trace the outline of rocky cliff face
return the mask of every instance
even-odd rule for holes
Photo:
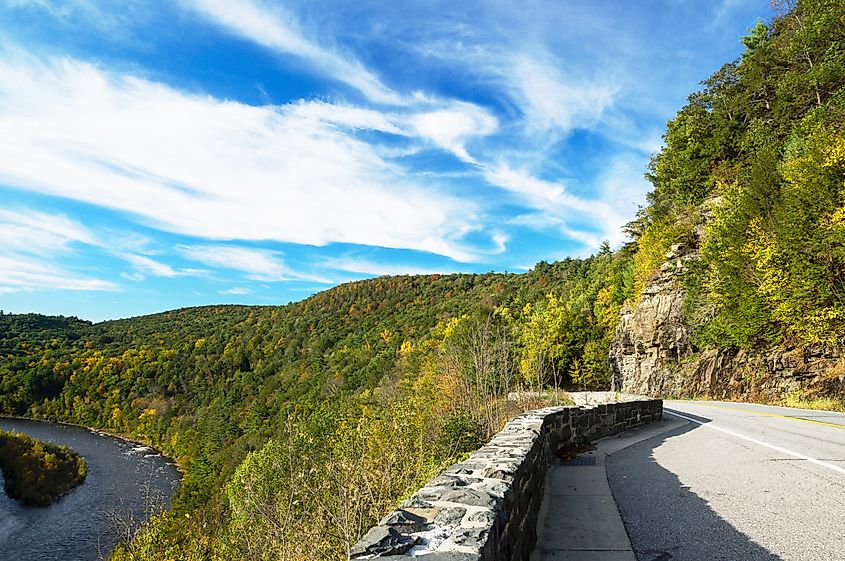
[[[679,370],[683,360],[694,352],[690,340],[690,332],[683,315],[683,294],[678,278],[685,264],[694,254],[682,255],[684,247],[676,244],[667,255],[667,260],[660,272],[645,288],[636,306],[623,308],[615,338],[611,345],[610,359],[613,371],[613,389],[635,388],[634,392],[646,395],[672,395],[682,384],[678,378]]]
[[[690,260],[698,258],[695,251],[679,244],[671,248],[659,273],[642,291],[639,302],[622,310],[622,314],[610,352],[614,390],[651,396],[704,397],[719,399],[776,400],[793,393],[845,397],[845,357],[836,351],[810,348],[774,348],[762,353],[720,349],[699,350],[691,343],[691,330],[684,316],[684,293],[678,277]]]

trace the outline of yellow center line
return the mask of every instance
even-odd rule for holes
[[[845,430],[845,425],[837,424],[791,416],[772,413],[763,412],[747,409],[717,405],[695,401],[696,402],[690,402],[701,406],[730,411],[753,414],[763,416],[797,421],[841,429]]]

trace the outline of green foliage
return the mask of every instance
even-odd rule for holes
[[[672,208],[680,205],[701,203],[712,190],[714,183],[712,175],[717,163],[723,156],[729,129],[727,121],[720,112],[713,111],[702,98],[692,97],[689,104],[681,110],[677,116],[668,123],[667,130],[663,137],[666,147],[651,160],[647,177],[655,187],[649,198],[653,212],[659,219]]]
[[[608,361],[610,337],[603,337],[605,338],[588,340],[584,346],[583,355],[576,374],[571,375],[571,381],[573,385],[581,387],[585,389],[602,389],[606,388],[611,375]]]
[[[0,469],[3,473],[6,493],[11,497],[27,505],[46,506],[56,501],[69,491],[84,481],[87,474],[87,464],[85,460],[68,447],[56,445],[38,440],[21,433],[5,431],[0,431]]]
[[[457,457],[461,451],[473,451],[482,445],[484,441],[484,434],[483,427],[466,412],[457,411],[446,418],[443,424],[438,446],[441,456],[448,458]]]
[[[741,39],[742,44],[746,47],[746,51],[743,55],[743,59],[747,58],[753,55],[759,48],[763,46],[768,38],[769,32],[768,26],[761,20],[758,20],[754,28],[750,28],[748,34]]]
[[[523,307],[518,323],[521,379],[524,383],[541,388],[548,385],[557,387],[573,385],[583,388],[597,389],[606,388],[610,382],[609,344],[619,320],[621,305],[632,294],[634,265],[628,252],[625,248],[614,254],[606,250],[585,260],[577,273],[570,275],[566,290],[558,294],[550,293],[544,298]]]
[[[661,266],[666,261],[666,255],[674,243],[688,242],[691,235],[695,215],[692,210],[685,206],[683,212],[677,211],[676,216],[650,220],[645,231],[636,239],[636,252],[633,258],[633,300],[638,299],[641,292],[652,278],[657,274]]]
[[[583,349],[584,340],[588,334],[586,318],[573,309],[573,303],[551,295],[534,305],[528,304],[523,310],[523,315],[526,319],[521,330],[522,355],[520,362],[521,375],[527,384],[535,384],[540,387],[551,384],[555,387],[561,387],[573,364],[578,361]]]
[[[661,263],[663,250],[686,235],[674,229],[691,215],[692,207],[713,216],[705,228],[699,262],[691,264],[683,280],[687,292],[686,313],[696,330],[697,345],[757,348],[775,344],[839,346],[845,338],[842,217],[843,194],[842,133],[845,117],[845,11],[838,0],[802,0],[767,26],[760,21],[742,41],[746,49],[740,60],[726,65],[711,78],[668,125],[664,149],[654,158],[648,176],[655,188],[633,231],[638,235],[635,262],[635,288],[639,290]]]
[[[791,339],[810,344],[819,343],[834,345],[841,341],[845,328],[845,217],[845,135],[831,128],[819,127],[809,134],[800,149],[785,161],[782,172],[785,182],[779,203],[774,210],[771,232],[764,231],[760,223],[755,224],[758,231],[749,244],[748,253],[760,274],[758,289],[772,307],[774,320],[783,325]]]

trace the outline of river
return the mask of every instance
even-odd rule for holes
[[[34,421],[0,418],[0,429],[20,431],[38,439],[69,446],[87,460],[88,474],[85,482],[48,507],[27,507],[13,500],[0,489],[0,561],[93,561],[105,558],[116,542],[116,535],[112,529],[114,520],[144,520],[148,504],[153,503],[160,508],[166,508],[180,478],[177,469],[157,452],[149,448],[79,427]]]

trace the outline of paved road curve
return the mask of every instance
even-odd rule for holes
[[[780,560],[791,561],[845,561],[845,414],[735,403],[666,401],[665,432],[607,457],[607,475],[638,561]]]

